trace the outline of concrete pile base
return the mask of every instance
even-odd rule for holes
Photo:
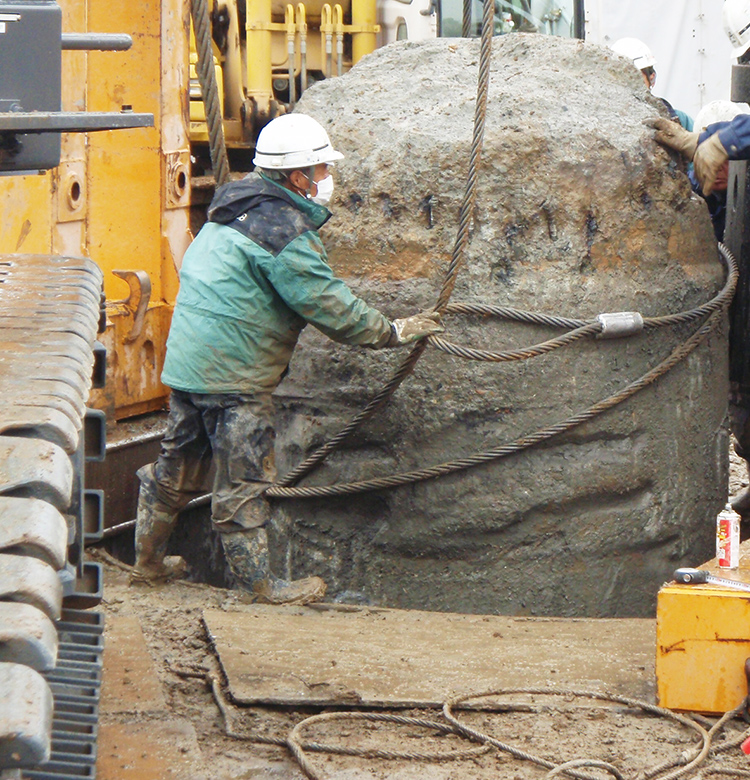
[[[292,544],[279,543],[280,565],[327,578],[334,596],[396,607],[465,612],[571,616],[652,616],[657,589],[678,565],[693,565],[711,556],[714,518],[726,497],[727,437],[723,424],[727,389],[726,334],[721,327],[684,361],[652,386],[600,417],[519,455],[430,482],[346,498],[278,502],[281,540],[296,520]],[[511,307],[588,320],[603,312],[638,311],[649,317],[691,309],[715,296],[724,278],[704,201],[693,194],[681,163],[653,141],[653,131],[642,123],[665,112],[631,64],[595,44],[516,33],[493,40],[492,75],[478,198],[468,250],[452,300]],[[391,45],[366,58],[346,76],[320,83],[306,93],[297,110],[321,120],[347,158],[335,168],[334,218],[322,230],[334,267],[363,298],[394,318],[434,306],[450,259],[470,159],[479,41],[446,39]],[[498,364],[462,360],[430,348],[387,408],[305,481],[306,485],[358,480],[432,465],[499,446],[573,416],[646,374],[700,326],[665,327],[622,340],[586,340],[531,360]],[[378,353],[337,346],[308,327],[279,393],[278,463],[281,475],[358,413],[405,356],[403,351]],[[496,350],[526,347],[562,333],[558,330],[477,316],[449,315],[446,338],[458,344]]]

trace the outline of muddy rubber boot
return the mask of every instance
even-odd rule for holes
[[[221,535],[225,553],[231,569],[239,587],[255,601],[270,604],[303,605],[322,599],[326,591],[326,583],[320,578],[315,576],[291,581],[281,579],[272,574],[270,570],[267,534],[265,528],[260,527]]]
[[[130,583],[155,584],[184,576],[187,572],[187,565],[183,558],[176,556],[165,556],[168,542],[173,529],[177,521],[177,515],[154,510],[141,493],[139,497],[135,537],[136,562],[130,576]]]

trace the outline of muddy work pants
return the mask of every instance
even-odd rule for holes
[[[212,519],[218,530],[227,533],[265,526],[271,515],[269,504],[260,494],[276,477],[274,454],[274,431],[271,420],[272,406],[270,396],[255,396],[227,394],[195,394],[174,390],[171,396],[168,424],[157,461],[138,470],[141,483],[139,502],[158,516],[174,516],[194,498],[212,489]],[[208,479],[212,463],[216,467],[212,487]]]

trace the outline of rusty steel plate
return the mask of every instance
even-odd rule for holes
[[[454,695],[511,687],[551,686],[604,691],[652,701],[655,646],[655,620],[645,619],[576,619],[522,618],[362,608],[341,610],[252,605],[231,610],[204,610],[204,621],[227,678],[233,700],[241,704],[317,705],[355,705],[377,707],[437,706]]]

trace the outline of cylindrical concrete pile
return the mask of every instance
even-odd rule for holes
[[[390,606],[471,612],[581,616],[652,615],[656,591],[678,565],[696,565],[713,556],[713,519],[726,494],[726,333],[722,327],[684,361],[649,388],[596,419],[520,454],[440,479],[345,498],[278,501],[296,522],[291,544],[281,548],[296,575],[313,572],[328,578],[332,593]],[[714,297],[724,278],[704,201],[693,195],[679,162],[655,143],[645,121],[662,111],[631,64],[600,47],[544,36],[514,34],[495,39],[485,141],[470,245],[451,300],[506,306],[580,319],[628,309],[650,317],[690,309]],[[479,41],[446,39],[389,46],[364,59],[350,74],[312,87],[296,109],[320,119],[346,158],[335,170],[334,217],[322,232],[334,268],[357,293],[392,317],[407,315],[435,304],[451,256],[469,163],[479,52]],[[429,348],[391,403],[302,483],[329,484],[407,471],[491,449],[568,418],[646,374],[699,327],[695,325],[661,328],[626,340],[586,340],[531,360],[498,364],[466,361]],[[279,392],[278,466],[282,475],[355,415],[405,357],[404,350],[379,352],[340,347],[308,327]],[[480,317],[446,316],[447,338],[456,343],[499,351],[539,343],[561,331]]]

